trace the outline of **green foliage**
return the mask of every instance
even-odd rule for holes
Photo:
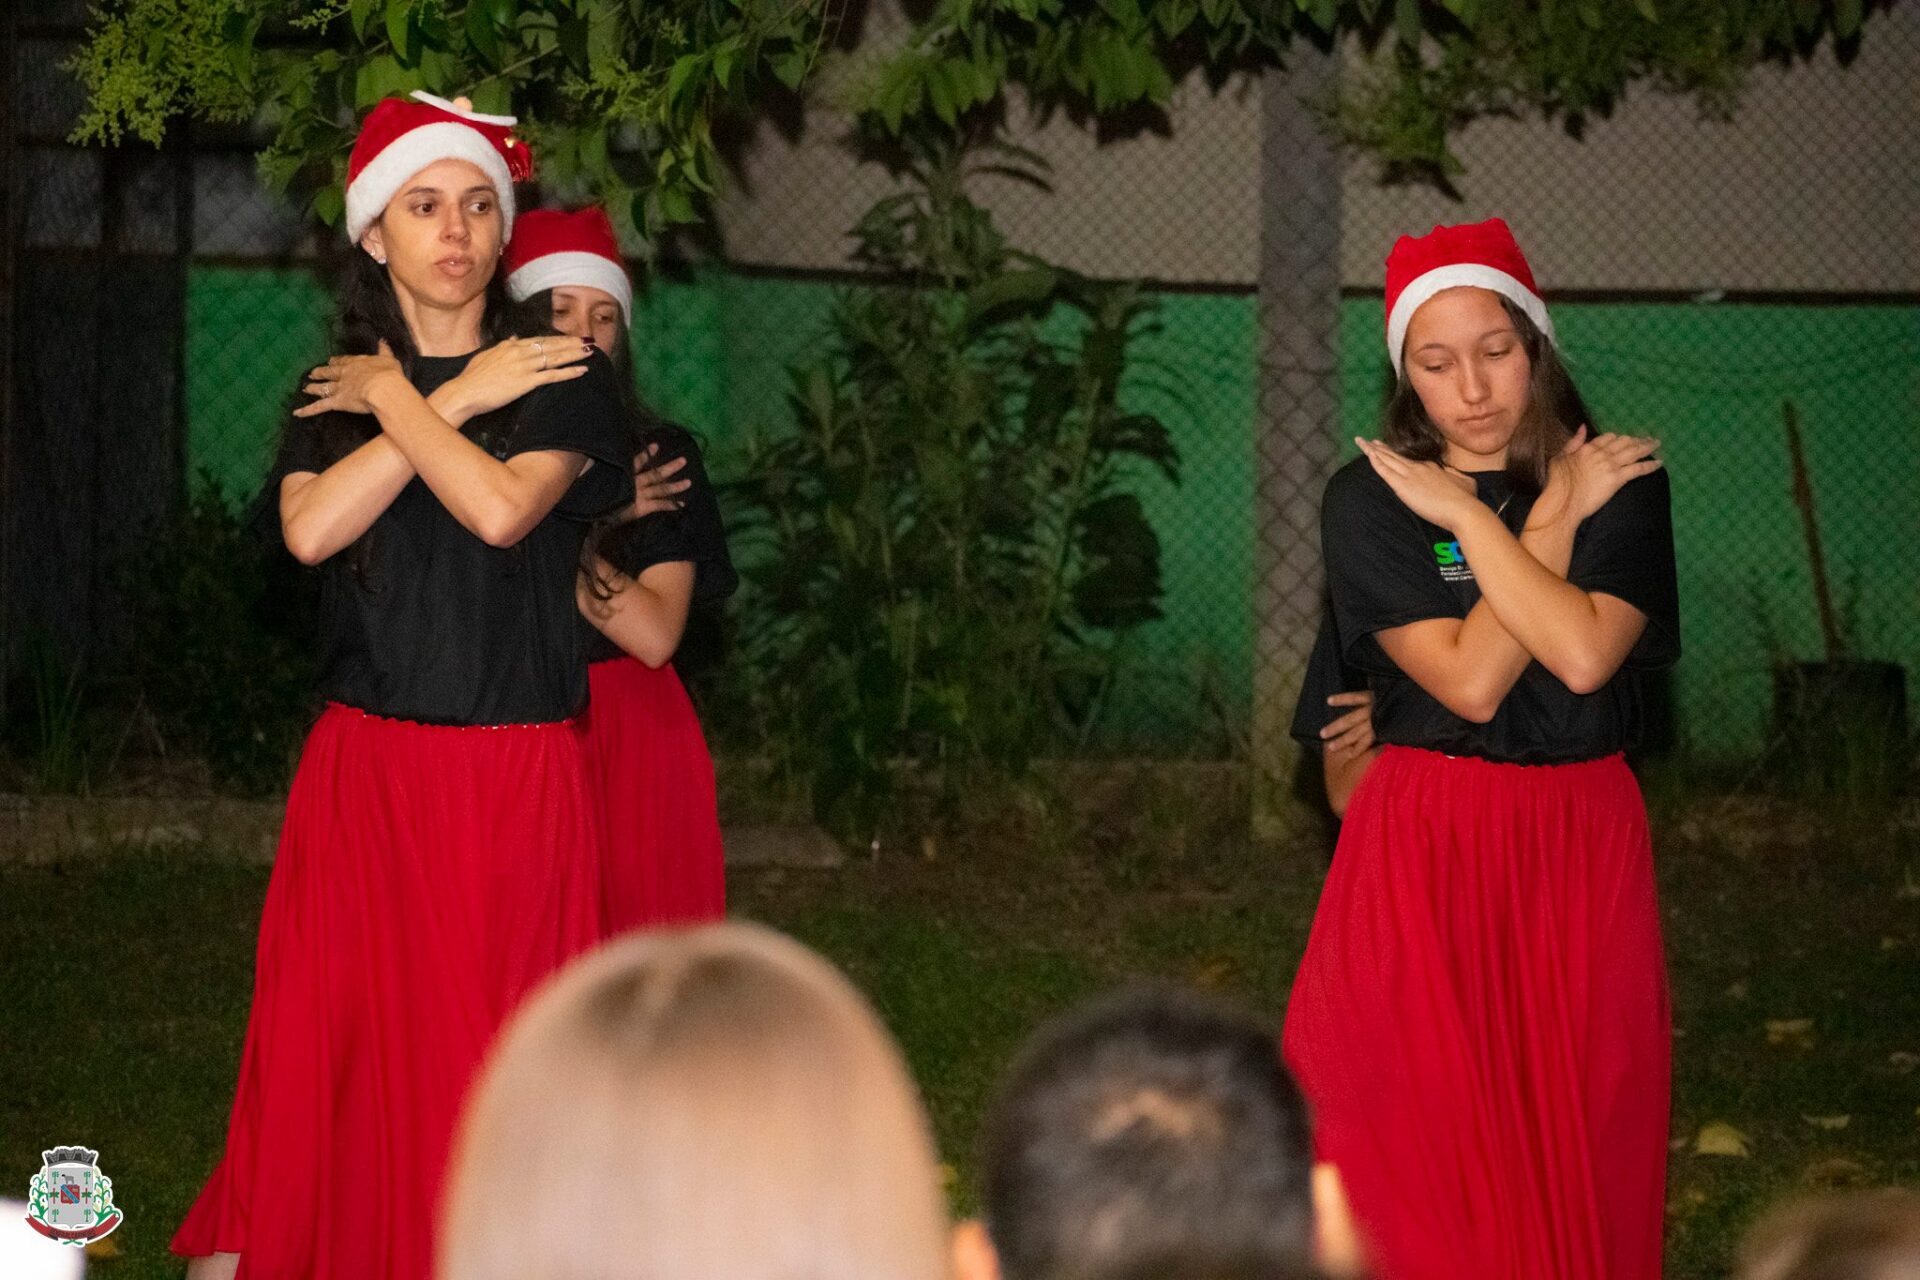
[[[1907,719],[1906,674],[1897,664],[1845,658],[1812,663],[1776,662],[1773,668],[1773,716],[1764,760],[1772,794],[1807,800],[1826,800],[1855,808],[1889,801],[1911,783],[1915,749]]]
[[[88,41],[71,65],[88,89],[89,106],[74,134],[77,141],[119,142],[128,135],[158,145],[171,119],[184,115],[215,122],[254,123],[273,131],[260,165],[271,186],[299,194],[325,221],[338,222],[344,167],[359,117],[380,98],[422,88],[445,96],[470,95],[480,111],[518,113],[539,157],[541,180],[564,199],[599,199],[645,234],[698,217],[718,171],[712,124],[718,115],[752,101],[774,79],[796,87],[812,66],[825,32],[821,5],[805,0],[232,0],[100,0]]]
[[[142,695],[166,751],[204,760],[218,783],[248,795],[283,790],[313,711],[314,662],[311,582],[276,542],[265,538],[230,507],[217,482],[204,473],[192,499],[125,585],[133,631],[128,676]]]
[[[1323,45],[1339,35],[1356,34],[1371,55],[1336,103],[1320,103],[1345,142],[1376,156],[1390,174],[1444,179],[1460,170],[1448,142],[1463,123],[1488,114],[1540,113],[1578,132],[1590,119],[1607,115],[1630,85],[1641,82],[1694,96],[1710,115],[1730,110],[1753,64],[1802,56],[1828,37],[1846,45],[1859,37],[1868,5],[1859,0],[1735,0],[1709,4],[1648,0],[1190,0],[940,0],[900,52],[877,67],[861,89],[859,105],[869,126],[896,135],[926,116],[948,123],[1017,85],[1039,104],[1095,114],[1166,105],[1173,85],[1196,67],[1214,75],[1283,61],[1296,40]]]
[[[381,97],[418,88],[473,97],[480,109],[520,113],[541,157],[543,182],[565,199],[601,199],[644,234],[700,218],[716,181],[715,118],[757,104],[776,83],[799,89],[832,33],[834,9],[818,0],[97,0],[90,38],[72,65],[90,94],[76,140],[117,142],[129,135],[157,144],[177,115],[272,129],[261,167],[274,188],[294,191],[330,223],[340,216],[339,181],[357,117]],[[1824,40],[1855,41],[1872,4],[1859,0],[1734,0],[1713,4],[1604,0],[1278,0],[941,0],[857,91],[865,122],[891,136],[935,121],[951,130],[1017,85],[1042,104],[1101,114],[1166,104],[1175,83],[1196,67],[1214,76],[1283,59],[1292,42],[1358,34],[1374,55],[1325,109],[1344,140],[1379,157],[1389,171],[1443,179],[1459,170],[1448,139],[1466,121],[1488,114],[1537,111],[1577,131],[1639,81],[1694,95],[1711,114],[1728,110],[1752,64],[1802,55]]]
[[[37,792],[81,794],[89,790],[101,764],[101,741],[89,716],[90,687],[81,664],[74,662],[47,636],[33,634],[24,643],[23,696],[9,701],[23,708],[23,713],[7,729],[26,762],[26,787]]]
[[[734,544],[747,575],[740,639],[763,721],[785,772],[809,788],[816,811],[839,835],[864,842],[878,833],[905,770],[931,779],[936,807],[950,815],[963,789],[986,775],[1017,779],[1033,754],[1085,728],[1111,675],[1116,639],[1160,614],[1159,542],[1127,480],[1148,469],[1177,480],[1177,456],[1162,422],[1121,405],[1120,385],[1130,343],[1153,325],[1153,308],[1134,287],[1091,283],[1012,250],[963,188],[969,172],[957,146],[914,144],[903,190],[877,203],[856,227],[857,259],[896,283],[846,291],[836,300],[823,352],[790,370],[794,431],[753,441],[732,507]],[[1031,158],[994,147],[995,170],[1034,173]]]

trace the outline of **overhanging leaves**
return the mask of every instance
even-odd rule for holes
[[[328,215],[339,203],[318,193],[338,179],[356,120],[380,98],[421,88],[446,96],[470,95],[482,111],[517,114],[538,145],[564,157],[562,199],[601,199],[618,213],[631,211],[642,235],[703,216],[718,165],[712,138],[716,116],[750,107],[768,83],[801,84],[829,33],[824,2],[713,4],[700,0],[214,0],[105,0],[95,6],[88,40],[71,64],[89,94],[74,140],[116,143],[129,135],[157,145],[175,117],[253,124],[269,140],[262,154],[262,176]]]

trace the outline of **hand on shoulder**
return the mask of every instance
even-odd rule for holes
[[[1422,519],[1447,530],[1459,528],[1466,513],[1480,505],[1474,481],[1469,477],[1435,462],[1414,461],[1379,442],[1355,438],[1363,455],[1401,503]]]
[[[383,382],[396,378],[405,381],[404,371],[386,343],[382,340],[376,354],[337,356],[310,371],[309,380],[302,390],[317,398],[292,412],[294,417],[309,417],[332,411],[356,414],[374,413],[372,398],[378,394]]]
[[[476,354],[463,371],[434,394],[435,402],[455,425],[511,403],[543,386],[585,378],[592,369],[592,345],[578,338],[555,334],[505,340]]]
[[[1548,500],[1539,506],[1550,514],[1566,509],[1576,521],[1584,521],[1598,512],[1630,483],[1660,471],[1665,463],[1658,457],[1659,438],[1606,433],[1588,438],[1584,424],[1551,466]]]

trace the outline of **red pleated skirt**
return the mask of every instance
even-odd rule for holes
[[[713,763],[692,703],[671,664],[654,669],[629,656],[590,664],[590,705],[578,722],[585,743],[590,782],[605,843],[602,890],[609,936],[640,926],[714,921],[725,915],[724,867]]]
[[[526,993],[561,964],[601,939],[597,832],[576,729],[568,723],[495,727],[439,727],[387,719],[335,704],[324,712],[307,738],[292,788],[260,926],[254,992],[224,1156],[170,1244],[175,1254],[239,1253],[239,1280],[426,1280],[432,1273],[432,1233],[449,1146],[462,1100],[494,1032]]]
[[[1312,1105],[1318,1154],[1339,1167],[1380,1280],[1652,1280],[1660,1274],[1669,1109],[1670,1014],[1648,826],[1639,786],[1622,758],[1533,768],[1388,746],[1354,794],[1287,1008],[1282,1050]]]

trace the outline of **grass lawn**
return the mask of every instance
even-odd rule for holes
[[[1751,805],[1694,809],[1661,820],[1660,861],[1678,1035],[1669,1194],[1668,1275],[1679,1280],[1723,1276],[1738,1233],[1771,1198],[1802,1187],[1920,1182],[1920,829],[1875,820],[1844,834]],[[1014,840],[892,852],[833,871],[742,871],[731,882],[735,912],[785,928],[840,962],[874,998],[902,1042],[928,1097],[965,1208],[974,1128],[999,1069],[1037,1019],[1131,974],[1175,978],[1222,991],[1278,1022],[1289,978],[1302,947],[1319,879],[1313,867],[1268,861],[1237,844],[1230,819],[1148,804],[1145,819],[1087,828],[1035,851]],[[43,1147],[78,1141],[97,1148],[127,1221],[95,1259],[93,1273],[113,1280],[178,1275],[165,1242],[218,1155],[251,987],[252,949],[268,872],[193,851],[0,870],[0,1194],[23,1198]],[[1694,1135],[1716,1121],[1745,1136],[1746,1157],[1695,1155]]]

